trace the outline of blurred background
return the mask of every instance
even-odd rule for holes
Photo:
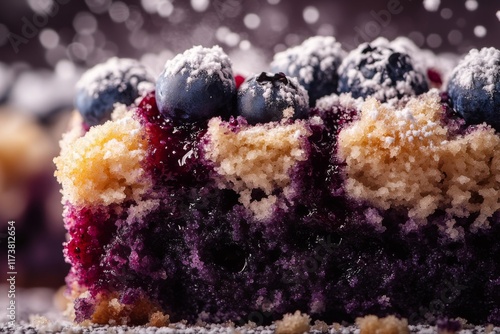
[[[58,152],[58,141],[65,129],[72,110],[74,85],[84,70],[113,56],[138,58],[159,73],[166,60],[194,45],[221,45],[233,60],[235,72],[243,74],[265,70],[274,53],[299,44],[308,37],[315,35],[334,35],[348,51],[361,43],[382,36],[392,39],[398,36],[407,36],[418,46],[435,52],[461,55],[474,47],[492,46],[500,48],[500,0],[360,0],[356,1],[326,0],[293,1],[289,0],[79,0],[1,0],[0,5],[0,248],[0,276],[6,273],[6,239],[7,221],[14,220],[16,228],[16,247],[17,287],[45,286],[60,287],[69,268],[63,259],[62,246],[65,236],[58,184],[54,180],[52,159]]]

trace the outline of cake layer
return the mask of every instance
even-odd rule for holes
[[[92,128],[72,144],[73,150],[64,149],[56,161],[66,203],[65,220],[70,237],[65,250],[72,269],[67,281],[73,295],[76,320],[103,323],[144,323],[168,315],[171,321],[247,321],[256,312],[266,312],[266,321],[281,319],[283,313],[306,312],[314,319],[346,322],[367,314],[404,316],[412,323],[419,321],[433,322],[440,317],[463,317],[474,323],[500,323],[500,267],[497,260],[500,256],[496,146],[499,138],[488,126],[466,126],[435,90],[394,106],[368,99],[357,111],[352,103],[336,103],[311,110],[309,118],[250,125],[241,117],[224,120],[213,117],[206,125],[181,123],[164,118],[157,109],[153,92],[125,114],[120,106],[113,120]],[[106,191],[86,192],[79,189],[98,189],[104,183]]]

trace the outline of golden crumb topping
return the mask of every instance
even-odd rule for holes
[[[124,112],[125,106],[117,107],[117,113],[123,114],[121,118],[106,122],[102,125],[93,127],[82,137],[68,135],[63,139],[61,155],[54,160],[57,167],[56,176],[58,180],[62,185],[63,200],[76,205],[108,205],[114,203],[120,203],[128,199],[139,200],[144,192],[150,188],[151,181],[145,174],[141,164],[146,154],[146,147],[147,143],[139,122],[132,117],[132,112]]]
[[[308,141],[304,140],[312,133],[301,120],[290,124],[282,124],[272,123],[245,127],[235,130],[230,128],[228,124],[215,117],[208,124],[208,133],[209,142],[205,151],[205,158],[214,163],[216,172],[222,177],[221,187],[230,188],[240,193],[240,201],[254,212],[257,217],[265,217],[269,212],[270,207],[276,203],[276,197],[270,194],[277,188],[284,188],[290,184],[290,171],[295,164],[308,158],[304,147]],[[268,196],[260,201],[251,201],[251,193],[253,189],[260,189]]]
[[[419,97],[413,98],[400,110],[386,104],[382,104],[373,99],[367,100],[362,107],[361,118],[349,127],[342,130],[339,136],[339,154],[341,159],[345,160],[347,176],[346,187],[348,194],[354,198],[367,201],[381,208],[402,207],[408,208],[410,217],[422,222],[438,208],[445,208],[450,215],[465,216],[472,212],[480,213],[473,228],[489,226],[487,220],[500,206],[500,182],[498,178],[500,167],[500,139],[490,127],[479,127],[467,135],[450,139],[448,132],[441,121],[443,113],[438,92],[434,90]],[[457,231],[450,229],[451,235],[458,236]],[[448,226],[452,226],[454,221],[450,220]]]
[[[285,314],[281,321],[276,321],[276,334],[301,334],[307,332],[309,332],[310,328],[310,318],[308,314],[303,314],[298,310],[293,314]]]
[[[360,330],[359,334],[408,334],[410,333],[407,320],[405,319],[399,319],[394,316],[388,316],[383,318],[379,318],[373,315],[369,315],[364,317],[356,319],[356,323]]]

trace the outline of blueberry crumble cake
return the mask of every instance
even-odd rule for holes
[[[350,321],[369,314],[376,318],[389,315],[415,322],[434,323],[441,319],[463,318],[472,323],[500,324],[500,141],[500,51],[493,48],[472,51],[449,73],[424,66],[425,60],[411,58],[425,53],[408,53],[399,45],[380,38],[347,53],[332,37],[314,37],[299,48],[276,55],[271,66],[273,71],[249,75],[243,83],[235,79],[230,60],[220,47],[195,47],[169,60],[155,82],[141,65],[131,60],[113,60],[94,69],[80,84],[76,100],[80,114],[61,142],[61,155],[55,159],[57,178],[62,185],[65,223],[69,236],[63,252],[72,269],[67,277],[67,293],[72,301],[69,310],[79,323],[168,325],[169,321],[246,322],[257,311],[270,322],[296,310],[327,322]]]

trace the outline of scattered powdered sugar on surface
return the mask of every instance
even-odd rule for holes
[[[6,312],[0,313],[0,333],[21,333],[44,334],[55,333],[88,334],[120,333],[139,334],[212,334],[224,333],[233,334],[239,333],[244,334],[272,334],[276,332],[276,324],[265,326],[256,323],[236,324],[230,322],[221,324],[205,323],[194,325],[187,324],[183,322],[173,323],[166,327],[92,325],[84,326],[76,324],[63,316],[62,312],[57,309],[53,303],[53,298],[56,292],[49,289],[34,288],[26,289],[19,288],[16,294],[18,308],[15,326],[9,326],[9,319]],[[325,333],[359,334],[361,328],[352,324],[341,325],[337,323],[327,325],[316,320],[310,327],[308,332],[316,334]],[[465,325],[459,334],[473,334],[500,333],[500,327]],[[426,334],[437,333],[436,327],[428,325],[408,325],[410,333]]]
[[[342,49],[341,44],[337,42],[335,38],[331,36],[326,37],[322,36],[315,36],[306,40],[300,45],[286,50],[282,52],[277,53],[274,57],[271,67],[282,68],[287,68],[289,73],[295,73],[299,69],[298,73],[300,78],[306,83],[310,83],[313,81],[315,68],[318,67],[323,71],[329,68],[333,68],[338,67],[346,52]],[[291,58],[295,61],[290,62]]]
[[[154,82],[154,79],[149,70],[139,62],[133,59],[113,57],[101,64],[99,64],[90,69],[81,77],[76,86],[78,91],[85,90],[89,96],[97,97],[98,93],[102,92],[110,87],[118,87],[119,92],[127,89],[127,84],[137,87],[139,83],[144,81],[149,82]]]
[[[365,100],[361,97],[357,98],[352,97],[351,93],[343,93],[339,95],[335,94],[329,95],[321,98],[316,101],[315,107],[321,109],[327,109],[335,105],[339,105],[347,109],[352,109],[359,110]]]
[[[426,10],[432,12],[436,12],[439,8],[441,0],[424,0],[423,3],[424,6]]]
[[[486,91],[491,92],[500,76],[500,51],[492,47],[488,48],[484,48],[480,50],[475,49],[471,50],[455,69],[451,75],[456,78],[456,82],[462,87],[468,89],[472,89],[476,82],[480,81],[483,85],[483,89]]]
[[[500,11],[499,9],[496,13],[496,16],[500,22]]]
[[[190,71],[187,80],[188,84],[202,72],[206,72],[209,77],[216,75],[218,75],[223,83],[229,86],[234,85],[232,70],[232,64],[229,58],[219,46],[214,46],[211,48],[205,48],[201,46],[196,46],[180,54],[179,54],[172,59],[167,61],[165,65],[165,71],[164,75],[169,76],[173,76],[179,73],[183,74],[187,71]]]

